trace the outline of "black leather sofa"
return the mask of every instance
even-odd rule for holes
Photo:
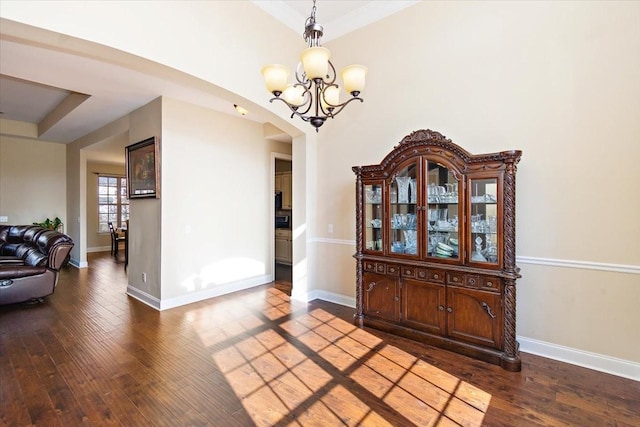
[[[37,301],[53,293],[57,284],[60,269],[67,264],[74,243],[70,237],[62,233],[35,225],[1,225],[0,230],[0,305],[31,301]]]

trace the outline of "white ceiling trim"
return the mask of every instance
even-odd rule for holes
[[[317,3],[317,20],[324,28],[323,42],[331,41],[402,10],[419,2],[419,0],[399,0],[397,1],[322,1]],[[308,7],[308,11],[304,15],[299,12],[302,6],[300,1],[292,1],[276,0],[268,1],[252,0],[254,4],[297,33],[302,37],[305,22],[312,9],[312,1],[304,2]],[[363,4],[359,7],[354,9],[353,4]],[[344,10],[348,11],[342,14]]]

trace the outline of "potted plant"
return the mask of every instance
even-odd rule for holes
[[[42,223],[34,222],[33,225],[37,225],[48,229],[55,230],[61,232],[63,232],[63,223],[60,219],[59,217],[55,217],[53,221],[48,218],[43,222]]]

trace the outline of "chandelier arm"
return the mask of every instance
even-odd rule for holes
[[[322,110],[321,102],[320,97],[322,93],[321,89],[322,87],[322,82],[314,82],[314,86],[315,96],[313,99],[314,108],[316,117],[319,117],[321,112],[324,114],[324,110]]]
[[[356,100],[360,100],[358,101],[363,102],[365,101],[361,98],[359,97],[353,97],[348,100],[340,104],[333,106],[330,107],[334,109],[329,113],[331,114],[327,114],[327,116],[332,118],[338,114],[350,103]]]
[[[327,85],[334,85],[335,82],[337,77],[337,74],[334,66],[330,60],[328,60],[328,65],[329,65],[331,69],[331,73],[326,76],[328,79],[332,79],[329,81],[327,81],[323,79],[323,82]]]
[[[302,105],[298,106],[294,106],[292,107],[296,107],[295,110],[298,114],[300,116],[305,114],[309,112],[312,106],[313,102],[313,97],[311,91],[311,86],[307,87],[303,85],[302,85],[305,89],[304,93],[303,94],[303,99],[305,99],[304,103]],[[304,107],[304,111],[300,111],[300,107]],[[293,111],[295,109],[293,108],[292,108]],[[291,104],[290,107],[291,108]]]
[[[325,75],[311,79],[307,75],[302,62],[298,62],[295,72],[295,78],[297,82],[293,84],[293,88],[299,88],[293,93],[280,97],[283,92],[279,89],[269,89],[276,96],[270,100],[271,104],[276,99],[286,104],[291,111],[291,118],[297,116],[314,126],[317,131],[323,125],[327,118],[333,118],[338,114],[350,103],[356,100],[363,101],[359,96],[360,90],[355,90],[351,92],[352,97],[345,102],[334,105],[327,101],[327,89],[332,87],[329,99],[339,100],[339,87],[336,83],[337,75],[335,67],[326,55],[327,69]],[[316,22],[316,0],[313,0],[313,7],[310,15],[305,22],[305,30],[303,36],[309,48],[321,47],[321,38],[323,34],[323,27]],[[267,80],[267,75],[263,70],[268,88],[270,82],[274,82],[277,78],[281,78],[281,73],[271,80]],[[285,97],[295,102],[300,102],[300,105],[294,105],[284,99]],[[272,87],[281,87],[282,83],[278,81]],[[362,82],[359,86],[364,86],[364,74],[361,75]],[[364,71],[360,70],[362,74],[367,72],[365,67]],[[317,73],[314,68],[313,74]],[[301,93],[300,87],[304,88]],[[289,84],[288,90],[292,87]]]
[[[311,80],[307,78],[306,74],[304,70],[301,62],[298,62],[298,64],[296,68],[295,75],[297,82],[302,85],[307,89],[311,87]]]
[[[275,97],[270,99],[270,103],[277,100],[282,102],[289,107],[292,113],[291,117],[292,119],[295,114],[304,120],[308,122],[308,119],[304,119],[305,115],[310,111],[312,105],[311,98],[304,103],[302,105],[298,106],[291,104],[282,98],[280,97]],[[300,107],[307,107],[303,111],[299,111]]]

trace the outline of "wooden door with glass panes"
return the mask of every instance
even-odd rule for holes
[[[425,253],[427,258],[435,258],[439,260],[460,261],[462,256],[461,248],[463,244],[460,237],[464,226],[462,219],[463,209],[462,211],[461,196],[463,192],[463,184],[458,173],[452,168],[446,165],[442,161],[427,159],[426,164],[427,176],[426,185],[427,203],[426,214],[428,223],[427,230],[427,238],[425,242]]]
[[[383,186],[381,182],[367,183],[364,186],[365,189],[364,213],[365,218],[363,223],[364,241],[365,241],[364,250],[366,251],[382,253],[384,240],[383,225]]]
[[[418,213],[419,199],[420,163],[417,159],[400,166],[393,174],[389,184],[389,214],[387,219],[389,231],[389,254],[398,255],[404,255],[417,258],[419,256],[420,224],[421,219]]]
[[[467,245],[469,252],[469,263],[480,265],[484,268],[500,268],[502,264],[502,221],[501,208],[502,188],[500,176],[484,174],[479,174],[468,178],[468,202],[467,215],[470,229],[467,235],[468,240]]]

